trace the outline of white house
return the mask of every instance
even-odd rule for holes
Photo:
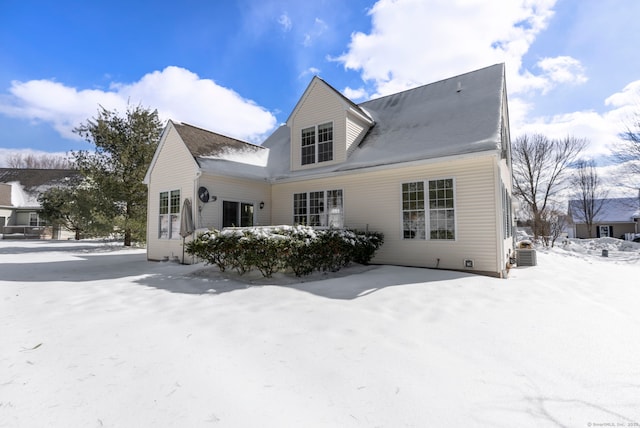
[[[259,146],[240,141],[189,125],[168,122],[145,179],[148,186],[148,260],[182,259],[183,243],[180,228],[183,214],[190,214],[197,228],[289,224],[303,224],[319,227],[366,229],[384,233],[385,242],[374,259],[375,263],[471,271],[501,277],[505,276],[509,260],[513,255],[512,218],[512,188],[509,125],[504,63],[355,105],[318,76],[313,78],[285,123]],[[193,200],[191,213],[182,213],[185,199]]]

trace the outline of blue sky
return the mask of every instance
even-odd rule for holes
[[[184,122],[259,144],[279,124],[284,122],[315,73],[356,102],[403,90],[501,62],[506,62],[512,137],[539,131],[551,137],[570,135],[590,140],[589,154],[597,159],[606,156],[631,113],[640,109],[640,58],[637,47],[640,40],[640,0],[379,0],[321,0],[309,3],[296,0],[185,1],[180,3],[159,1],[35,1],[0,0],[0,165],[5,155],[26,150],[60,153],[92,147],[70,131],[97,113],[98,105],[124,112],[128,103],[158,109],[161,118]]]

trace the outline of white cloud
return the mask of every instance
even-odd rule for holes
[[[348,98],[353,101],[357,101],[362,100],[368,98],[368,94],[364,88],[353,89],[349,87],[347,87],[343,89],[342,93]]]
[[[123,111],[126,107],[126,99],[113,92],[106,92],[99,90],[78,90],[50,80],[33,80],[26,82],[13,81],[10,90],[11,97],[3,97],[0,101],[0,112],[10,116],[51,123],[55,129],[62,137],[79,139],[71,130],[90,117],[96,115],[99,104],[109,109],[117,109]]]
[[[307,78],[308,76],[312,76],[319,75],[321,71],[321,70],[315,67],[310,67],[301,73],[300,73],[298,77],[300,79]]]
[[[624,108],[630,106],[636,106],[640,105],[640,80],[632,82],[625,86],[622,91],[612,95],[605,100],[605,104],[618,108]]]
[[[170,66],[161,71],[157,71],[147,74],[135,83],[113,83],[108,91],[89,89],[79,90],[51,80],[14,81],[9,91],[11,96],[0,99],[0,112],[10,116],[51,123],[63,137],[77,138],[72,129],[89,118],[96,116],[99,105],[111,110],[125,111],[128,103],[158,110],[161,120],[171,119],[192,124],[236,138],[258,142],[277,125],[273,114],[249,99],[244,98],[231,89],[220,86],[210,79],[204,79],[184,68]]]
[[[509,95],[509,110],[513,137],[526,133],[539,132],[555,138],[571,135],[590,140],[588,155],[596,157],[609,154],[610,148],[617,143],[623,117],[633,110],[631,98],[640,93],[640,81],[602,102],[610,109],[601,113],[591,106],[573,112],[544,117],[531,117],[536,96],[544,96],[560,85],[582,85],[588,81],[587,73],[579,60],[569,55],[541,57],[530,70],[522,62],[539,34],[545,30],[554,14],[555,0],[514,0],[509,2],[478,0],[379,0],[370,10],[371,30],[367,32],[354,32],[345,53],[332,60],[342,63],[346,69],[358,71],[365,83],[364,87],[356,90],[347,87],[344,91],[351,99],[369,93],[372,98],[393,93],[497,63],[505,62]],[[636,97],[635,112],[640,109]]]
[[[288,15],[287,13],[284,13],[279,17],[278,22],[282,28],[282,30],[286,32],[290,31],[292,27],[292,23],[291,19]]]
[[[372,28],[369,34],[358,32],[353,34],[347,52],[334,60],[344,63],[345,68],[360,71],[364,80],[373,83],[376,92],[375,96],[384,95],[500,62],[506,62],[510,90],[516,92],[532,89],[545,89],[554,84],[549,75],[537,76],[526,70],[522,70],[522,58],[540,32],[545,29],[553,13],[554,0],[525,0],[505,2],[477,0],[435,0],[427,2],[420,0],[380,0],[371,9]],[[559,74],[561,61],[549,59],[549,63],[556,65]]]
[[[312,45],[315,39],[319,38],[328,28],[326,22],[321,19],[316,17],[314,20],[313,26],[310,31],[304,34],[303,43],[304,47],[308,47]]]
[[[545,58],[539,61],[537,65],[543,72],[545,79],[549,84],[549,88],[545,88],[544,93],[555,83],[570,84],[577,85],[586,83],[588,79],[584,73],[584,69],[580,63],[580,62],[573,58],[566,56],[559,56],[561,57],[549,58]]]
[[[518,129],[518,135],[512,135],[512,139],[523,134],[541,133],[551,138],[559,138],[569,135],[588,139],[590,144],[585,153],[588,157],[594,158],[610,155],[612,150],[620,141],[619,135],[630,122],[631,118],[640,111],[640,80],[628,84],[623,90],[608,97],[602,103],[611,108],[602,113],[591,110],[578,111],[549,117],[527,118],[526,114],[511,115],[514,103],[510,101],[510,116],[512,129]]]

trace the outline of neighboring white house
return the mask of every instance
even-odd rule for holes
[[[353,103],[319,77],[313,78],[286,122],[259,146],[240,141],[189,125],[168,122],[145,179],[149,189],[147,238],[149,260],[182,259],[183,241],[180,231],[182,214],[191,214],[196,228],[222,228],[228,226],[303,224],[319,227],[366,229],[384,233],[385,242],[374,259],[374,263],[471,271],[501,277],[505,277],[509,259],[513,254],[511,150],[504,63],[489,67],[402,92],[358,104]],[[185,199],[193,201],[191,213],[181,213]]]
[[[574,236],[577,238],[589,238],[612,237],[623,239],[633,236],[640,233],[640,194],[639,197],[613,198],[599,199],[594,200],[594,206],[598,208],[596,215],[595,215],[590,234],[585,221],[584,210],[580,209],[581,204],[579,200],[570,200],[568,210],[573,222]]]
[[[5,239],[12,238],[61,238],[64,232],[58,228],[49,227],[41,216],[42,208],[38,200],[39,196],[45,191],[53,187],[68,186],[71,180],[79,176],[79,172],[75,170],[61,169],[7,168],[0,168],[0,236]]]

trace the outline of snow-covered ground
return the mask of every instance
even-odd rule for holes
[[[387,266],[353,267],[335,276],[317,276],[299,282],[283,275],[271,280],[239,279],[200,265],[146,262],[145,251],[92,242],[0,241],[0,427],[538,427],[640,426],[640,245],[609,239],[572,241],[548,250],[538,249],[538,266],[514,268],[507,281],[457,272]]]

